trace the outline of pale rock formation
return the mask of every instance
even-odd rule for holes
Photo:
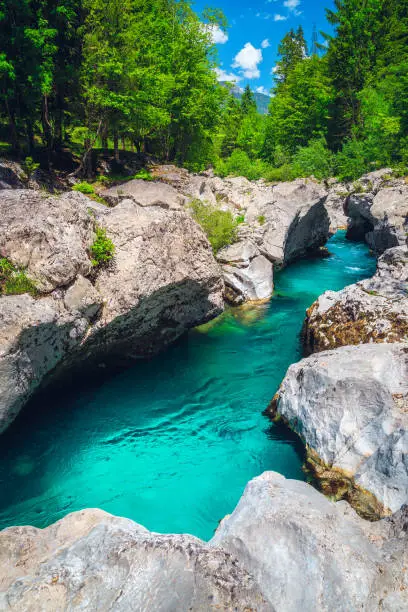
[[[277,473],[267,472],[249,483],[235,511],[222,521],[213,539],[208,544],[188,535],[158,535],[129,520],[115,517],[98,510],[88,510],[72,514],[44,530],[27,527],[13,527],[0,532],[0,608],[12,612],[23,610],[64,611],[76,610],[169,612],[176,610],[206,611],[214,609],[221,610],[272,612],[293,612],[319,610],[326,612],[351,610],[395,612],[405,610],[408,604],[408,579],[406,569],[408,562],[407,530],[408,518],[406,508],[393,517],[373,524],[360,519],[346,502],[332,503],[305,482],[287,480]]]
[[[68,610],[104,612],[109,610],[128,612],[133,611],[208,610],[213,609],[243,611],[253,609],[266,612],[272,610],[263,597],[255,581],[231,554],[219,548],[208,546],[197,538],[186,535],[164,535],[154,534],[130,520],[115,517],[99,510],[86,510],[68,516],[44,530],[27,527],[9,528],[0,533],[0,610],[36,610],[58,612]]]
[[[372,342],[408,341],[408,251],[406,247],[397,247],[388,250],[379,258],[376,274],[371,278],[349,286],[338,292],[329,291],[320,296],[307,312],[303,335],[305,348],[308,353],[335,348],[339,346]]]
[[[93,204],[81,194],[65,194],[59,199],[28,190],[4,190],[0,195],[2,214],[0,221],[0,255],[10,259],[15,265],[25,267],[28,275],[43,293],[34,298],[28,295],[0,296],[0,431],[4,430],[39,386],[72,367],[79,367],[82,362],[97,366],[110,360],[123,362],[155,353],[161,350],[187,330],[222,313],[224,285],[219,267],[214,258],[210,244],[200,228],[186,213],[169,211],[157,206],[141,207],[131,200],[124,200],[115,209]],[[115,246],[115,258],[107,268],[92,268],[89,250],[95,238],[94,230],[96,222],[107,231]]]
[[[272,296],[273,290],[273,266],[271,262],[259,253],[259,251],[255,244],[249,241],[243,241],[235,244],[220,251],[217,255],[217,259],[222,265],[223,274],[226,286],[226,296],[229,301],[234,304],[240,304],[244,302],[259,301],[263,301],[268,299]]]
[[[408,345],[401,343],[389,344],[368,344],[357,346],[349,346],[313,355],[291,366],[269,410],[273,418],[280,417],[306,442],[312,464],[316,464],[316,475],[327,481],[330,492],[330,481],[339,483],[339,490],[365,515],[395,512],[403,505],[408,503]],[[368,493],[373,495],[379,503],[378,508]],[[332,492],[337,491],[334,484]]]
[[[101,196],[112,206],[116,206],[121,200],[131,198],[141,206],[155,206],[172,210],[180,210],[187,199],[180,195],[172,186],[153,181],[152,182],[138,179],[134,179],[101,192]]]

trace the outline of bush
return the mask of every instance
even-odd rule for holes
[[[317,139],[311,141],[306,147],[302,147],[298,149],[292,160],[293,174],[298,177],[307,177],[313,175],[319,180],[329,178],[333,173],[333,154],[330,152],[324,139]]]
[[[234,218],[230,211],[223,211],[214,206],[208,205],[199,200],[193,200],[190,205],[194,219],[199,223],[207,236],[215,254],[223,248],[231,244],[237,240],[237,228],[238,222]]]
[[[363,175],[371,169],[369,164],[366,159],[364,142],[353,139],[350,139],[344,144],[342,149],[335,157],[335,172],[340,181],[352,181],[357,179]]]
[[[292,166],[289,164],[285,164],[277,168],[269,167],[265,173],[264,177],[267,182],[275,182],[290,181],[296,178]]]
[[[97,226],[95,229],[96,238],[94,242],[91,247],[92,263],[93,267],[99,267],[107,264],[113,259],[115,251],[115,247],[111,239],[108,238],[106,234],[106,230],[102,228]]]
[[[143,168],[136,174],[135,174],[133,178],[136,179],[149,181],[153,181],[154,179],[150,173],[147,169]]]
[[[87,195],[95,195],[95,191],[93,186],[87,182],[83,181],[83,182],[78,183],[73,186],[73,190],[81,193]]]
[[[34,284],[27,276],[24,270],[16,268],[10,261],[5,258],[0,258],[0,294],[7,295],[18,295],[27,293],[34,295],[38,292]]]
[[[266,219],[264,215],[260,215],[257,220],[260,226],[264,225],[266,223]]]
[[[256,180],[262,178],[265,174],[269,167],[266,163],[260,160],[251,160],[247,154],[243,150],[236,149],[228,159],[216,161],[215,171],[220,177],[233,176],[243,176],[250,180]]]
[[[22,165],[23,170],[28,180],[30,180],[33,173],[40,167],[39,163],[34,162],[33,158],[29,156],[30,157],[26,157]]]

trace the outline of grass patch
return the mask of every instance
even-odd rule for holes
[[[264,215],[260,215],[257,219],[258,222],[261,226],[265,224],[266,223],[266,219]]]
[[[237,241],[237,227],[239,223],[237,219],[234,219],[233,214],[229,211],[223,211],[216,207],[202,202],[196,199],[191,201],[190,206],[194,218],[202,228],[207,236],[215,254],[223,248]]]
[[[81,193],[85,195],[95,195],[95,190],[93,186],[89,183],[85,181],[78,183],[73,186],[73,191],[76,191]]]
[[[17,268],[6,258],[0,258],[0,295],[19,295],[27,293],[31,295],[37,295],[37,290],[35,284],[27,277],[25,270]]]
[[[147,169],[143,168],[131,178],[136,179],[148,181],[152,181],[155,179],[154,178]]]
[[[94,242],[91,247],[92,264],[95,268],[100,267],[106,265],[113,259],[115,252],[115,247],[111,239],[107,237],[106,230],[96,225],[95,231],[96,237]]]

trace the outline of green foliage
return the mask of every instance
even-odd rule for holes
[[[346,141],[341,151],[335,156],[335,166],[336,174],[341,181],[347,181],[354,180],[360,177],[371,169],[369,164],[366,158],[364,142],[355,139],[351,139]]]
[[[261,226],[265,224],[266,223],[266,219],[264,215],[260,215],[257,219],[258,222]]]
[[[30,180],[33,173],[40,167],[40,163],[35,163],[32,157],[28,156],[29,157],[26,157],[22,165],[23,170],[28,180]]]
[[[238,149],[232,153],[230,157],[224,160],[218,160],[215,166],[215,170],[218,175],[222,177],[231,176],[243,176],[251,180],[256,180],[264,176],[268,168],[267,164],[260,160],[251,160],[246,152]]]
[[[330,152],[324,139],[319,139],[315,140],[311,140],[307,147],[299,148],[293,158],[292,164],[294,174],[299,177],[308,177],[313,175],[320,180],[327,178],[333,175],[333,154]]]
[[[215,254],[221,249],[233,243],[237,240],[237,226],[239,222],[235,219],[230,211],[223,211],[216,207],[205,203],[199,200],[194,200],[189,204],[194,218],[200,225],[207,236]]]
[[[85,181],[78,183],[73,186],[73,190],[81,193],[87,195],[94,195],[95,191],[93,185],[92,185]]]
[[[236,217],[236,223],[239,224],[245,223],[245,215],[240,215]]]
[[[16,268],[7,258],[0,258],[0,295],[17,295],[27,293],[35,296],[37,292],[35,285],[27,276],[25,270]]]
[[[153,181],[154,179],[150,173],[147,169],[144,168],[139,171],[139,172],[135,174],[133,178],[136,179],[144,180],[149,181]]]
[[[107,237],[106,230],[96,225],[95,231],[96,237],[94,242],[91,247],[92,265],[95,267],[100,267],[106,265],[113,259],[115,252],[115,247],[111,239]]]

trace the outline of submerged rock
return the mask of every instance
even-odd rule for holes
[[[13,527],[0,532],[0,608],[11,610],[127,610],[163,611],[181,610],[204,611],[212,609],[244,611],[297,612],[304,609],[329,611],[382,609],[386,612],[406,609],[408,602],[408,581],[406,569],[408,561],[407,531],[408,519],[406,509],[392,517],[373,524],[360,519],[346,502],[332,503],[306,483],[286,479],[279,474],[268,472],[250,482],[234,512],[222,521],[213,539],[208,544],[188,535],[158,535],[129,520],[112,516],[100,510],[87,510],[71,514],[44,530],[27,527]]]
[[[90,200],[79,194],[66,194],[59,198],[47,197],[37,192],[12,190],[0,193],[3,215],[0,221],[0,253],[17,265],[25,267],[29,276],[43,293],[34,298],[27,295],[0,297],[0,432],[5,429],[35,390],[53,376],[83,361],[96,365],[107,360],[123,362],[158,352],[190,328],[206,322],[222,312],[224,287],[219,266],[215,260],[209,242],[199,227],[186,213],[169,211],[155,206],[143,208],[130,200],[123,201],[114,209],[89,204]],[[107,231],[115,246],[115,258],[108,267],[92,268],[89,250],[95,238],[95,222]]]
[[[398,247],[388,250],[380,257],[376,273],[373,278],[362,281],[337,292],[329,291],[320,296],[307,312],[304,330],[304,345],[307,353],[330,349],[345,345],[363,344],[369,342],[396,342],[408,339],[408,249],[404,247]]]
[[[321,481],[321,485],[327,493],[347,498],[364,516],[374,516],[396,511],[408,501],[408,345],[401,343],[391,344],[370,344],[346,347],[316,354],[291,366],[269,410],[272,418],[282,418],[305,442],[309,452],[310,466]]]

